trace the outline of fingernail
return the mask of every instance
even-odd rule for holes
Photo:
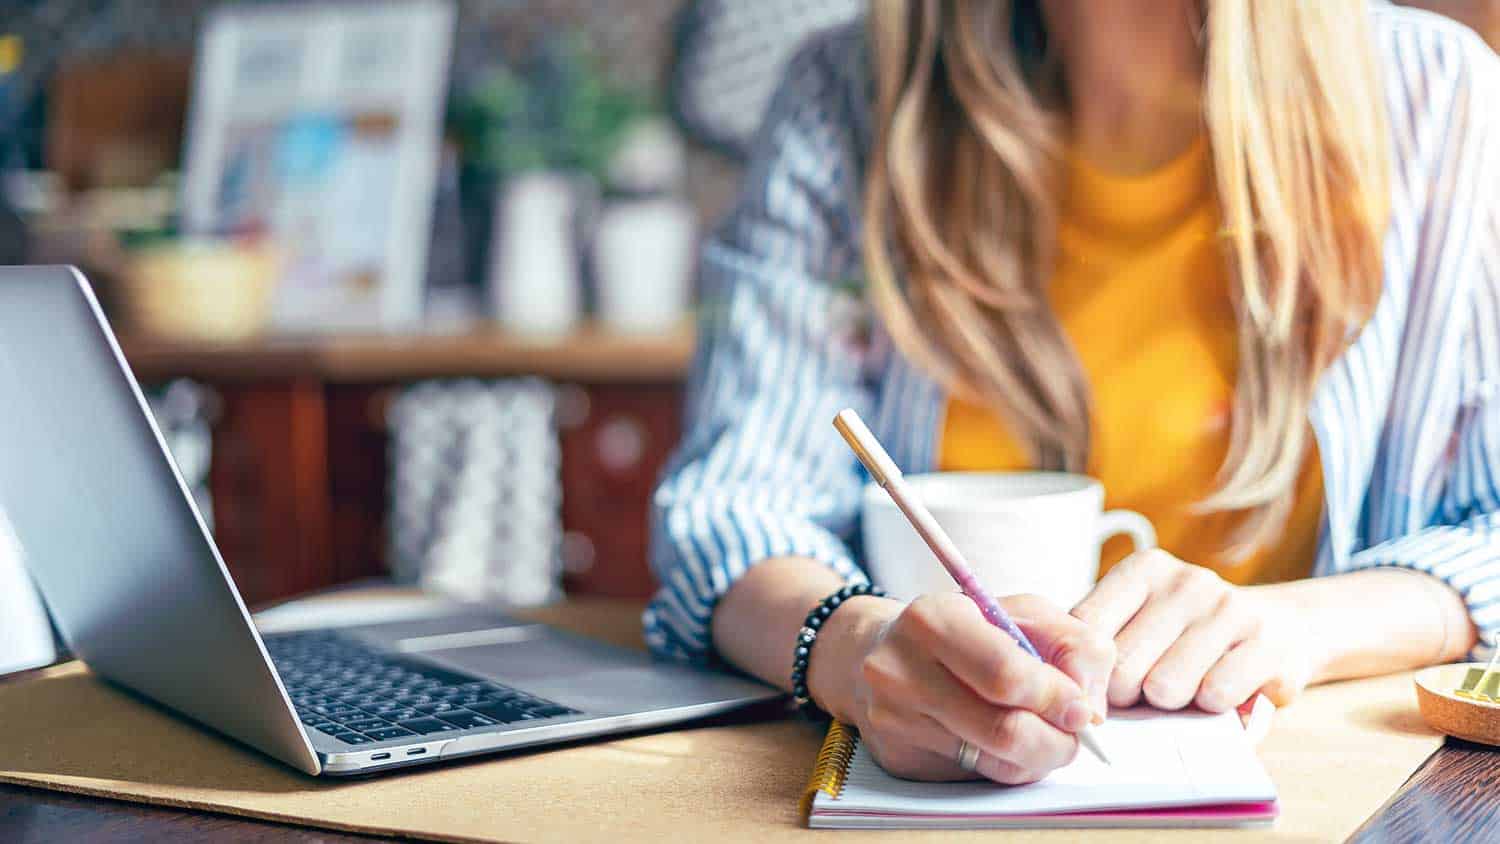
[[[1087,685],[1085,691],[1085,698],[1092,702],[1091,722],[1096,725],[1104,722],[1107,716],[1107,702],[1104,688],[1099,682],[1091,680]]]
[[[1216,712],[1227,708],[1226,697],[1222,690],[1216,687],[1206,687],[1201,690],[1199,697],[1199,702],[1204,709]]]
[[[1071,732],[1077,732],[1090,722],[1093,715],[1092,708],[1082,700],[1075,700],[1068,705],[1063,716],[1063,728]]]

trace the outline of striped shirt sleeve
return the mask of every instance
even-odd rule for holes
[[[1351,569],[1393,565],[1420,571],[1442,579],[1462,596],[1480,636],[1480,655],[1500,632],[1500,113],[1494,109],[1493,97],[1500,92],[1500,61],[1474,37],[1468,56],[1472,63],[1465,85],[1468,99],[1466,130],[1451,157],[1474,184],[1473,206],[1449,210],[1470,226],[1464,242],[1472,247],[1470,258],[1453,268],[1472,277],[1460,288],[1468,292],[1468,328],[1464,339],[1463,368],[1455,382],[1460,392],[1456,422],[1447,450],[1449,468],[1443,492],[1427,527],[1353,554]]]
[[[850,286],[860,267],[855,237],[858,183],[848,67],[840,52],[848,33],[814,40],[789,63],[784,82],[769,109],[737,205],[705,246],[702,262],[703,290],[699,350],[688,386],[685,437],[653,496],[652,566],[661,586],[643,618],[647,644],[661,657],[699,661],[713,653],[708,623],[717,601],[755,562],[795,554],[821,561],[852,582],[865,580],[843,538],[853,528],[862,484],[860,469],[830,424],[843,406],[867,413],[872,401],[862,336],[863,298]]]

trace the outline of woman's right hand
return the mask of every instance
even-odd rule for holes
[[[860,729],[862,739],[885,770],[904,778],[927,780],[969,779],[979,775],[1007,785],[1032,782],[1072,760],[1079,748],[1075,733],[1105,710],[1105,696],[1115,656],[1113,644],[1064,611],[1037,596],[1015,596],[999,601],[1047,661],[1036,660],[1003,632],[988,623],[971,600],[958,593],[926,595],[906,606],[883,599],[856,599],[831,616],[813,651],[808,678],[814,700]],[[981,750],[976,773],[964,772],[956,762],[962,740]]]

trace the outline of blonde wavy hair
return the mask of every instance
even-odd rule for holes
[[[1038,0],[873,0],[869,19],[876,86],[875,135],[866,178],[863,248],[872,301],[897,346],[961,396],[993,406],[1042,467],[1081,471],[1088,465],[1091,398],[1085,376],[1045,295],[1053,264],[1067,122],[1065,86],[1058,63],[1049,58]],[[1222,241],[1237,313],[1239,360],[1228,450],[1214,491],[1197,506],[1204,512],[1242,512],[1232,551],[1246,554],[1278,537],[1292,503],[1292,491],[1309,445],[1307,412],[1317,380],[1370,315],[1381,292],[1381,253],[1388,203],[1387,127],[1365,0],[1208,0],[1205,6],[1203,104],[1224,231]]]

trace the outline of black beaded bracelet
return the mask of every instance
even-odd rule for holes
[[[819,717],[826,714],[812,701],[806,682],[806,676],[811,650],[821,628],[834,611],[846,601],[856,596],[867,595],[884,598],[886,591],[869,583],[848,584],[822,600],[808,615],[797,637],[791,679],[792,690],[795,702],[804,713],[812,717]]]

